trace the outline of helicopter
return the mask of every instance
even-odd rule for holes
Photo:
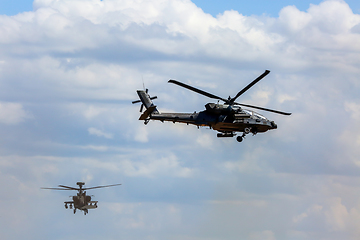
[[[219,132],[217,135],[218,138],[229,137],[233,137],[237,135],[237,131],[243,134],[236,137],[238,142],[242,142],[246,135],[250,133],[254,135],[268,131],[268,130],[277,129],[277,124],[273,121],[271,121],[262,115],[251,110],[244,109],[241,107],[247,107],[284,115],[291,115],[291,113],[235,102],[237,101],[235,100],[243,94],[263,78],[271,72],[269,70],[265,70],[265,72],[258,77],[240,91],[232,99],[230,96],[226,99],[199,89],[178,81],[170,79],[167,83],[172,83],[210,98],[218,100],[218,103],[206,103],[204,111],[189,113],[160,113],[157,109],[152,100],[157,98],[157,96],[151,97],[148,93],[148,89],[144,90],[137,90],[137,93],[140,99],[132,102],[133,104],[137,103],[141,103],[140,112],[142,113],[139,119],[139,120],[143,120],[145,125],[151,120],[157,120],[162,122],[166,121],[183,123],[195,125],[199,128],[201,126],[206,126]],[[225,103],[223,104],[219,104],[219,100]],[[146,109],[142,114],[144,105]]]
[[[109,187],[121,185],[122,184],[118,184],[99,186],[93,187],[83,188],[84,182],[79,182],[75,183],[79,186],[78,188],[61,185],[57,185],[60,187],[58,188],[42,188],[40,189],[61,190],[74,190],[78,191],[77,195],[76,196],[72,196],[73,201],[68,201],[64,202],[65,204],[65,208],[68,209],[68,204],[70,209],[74,208],[73,212],[76,213],[76,209],[78,209],[82,211],[84,211],[84,215],[88,214],[88,209],[93,209],[97,208],[97,205],[98,201],[93,201],[91,200],[91,196],[87,195],[85,190]]]

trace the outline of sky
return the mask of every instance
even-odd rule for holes
[[[359,4],[354,1],[333,0],[315,1],[274,1],[271,7],[263,2],[228,1],[222,5],[215,1],[165,0],[104,0],[36,0],[32,2],[12,1],[12,5],[0,4],[0,185],[0,233],[1,239],[37,239],[212,240],[268,240],[359,239],[360,209],[360,101],[359,97],[360,49],[360,23]],[[148,88],[160,112],[200,112],[211,99],[166,82],[170,79],[175,79],[226,98],[233,95],[266,70],[271,70],[270,74],[239,98],[240,102],[294,113],[288,116],[258,111],[278,124],[278,129],[253,136],[249,135],[241,144],[233,138],[217,138],[215,131],[207,128],[152,121],[145,126],[139,119],[139,106],[130,103],[137,98],[136,89]],[[85,215],[64,208],[63,202],[69,200],[72,192],[43,190],[39,188],[61,185],[75,186],[77,181],[84,181],[87,187],[109,184],[123,183],[117,187],[88,191],[98,203],[98,208]]]

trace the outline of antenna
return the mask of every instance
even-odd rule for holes
[[[142,78],[143,89],[145,90],[145,86],[144,82],[143,75],[141,76]]]

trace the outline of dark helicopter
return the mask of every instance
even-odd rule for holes
[[[42,188],[40,189],[61,190],[74,190],[78,191],[77,195],[76,196],[72,196],[73,201],[68,201],[64,202],[65,204],[65,208],[67,209],[69,204],[70,209],[74,208],[74,214],[76,213],[76,209],[83,211],[84,211],[85,216],[88,212],[88,209],[93,209],[97,208],[97,205],[98,201],[93,201],[91,200],[91,196],[87,195],[85,190],[109,187],[121,185],[122,184],[118,184],[99,186],[93,187],[83,188],[84,182],[76,182],[79,187],[79,188],[60,185],[58,186],[62,188]]]
[[[221,100],[225,104],[213,103],[207,103],[205,106],[206,110],[196,113],[160,113],[152,101],[158,97],[151,97],[148,93],[148,89],[144,90],[137,90],[137,93],[140,99],[132,102],[133,104],[141,102],[140,113],[145,105],[146,111],[140,116],[139,120],[144,120],[145,125],[151,120],[158,120],[162,122],[166,121],[177,122],[196,125],[197,126],[207,126],[219,132],[216,137],[232,137],[236,136],[236,132],[242,132],[242,136],[237,136],[237,141],[241,142],[246,134],[252,133],[254,135],[260,132],[265,132],[272,129],[278,128],[274,121],[270,121],[265,117],[251,110],[244,109],[240,106],[248,107],[284,115],[291,115],[291,113],[284,112],[256,106],[235,102],[237,98],[243,94],[268,74],[271,72],[267,69],[265,72],[237,93],[235,97],[226,99],[212,94],[188,85],[175,80],[170,80],[167,82],[175,84],[213,99]]]

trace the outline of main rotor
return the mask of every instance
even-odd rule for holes
[[[228,99],[223,98],[207,92],[191,86],[172,79],[167,82],[172,83],[180,86],[195,92],[213,99],[221,100],[222,101],[226,104],[231,105],[236,105],[248,107],[258,109],[275,113],[285,115],[291,115],[291,113],[284,112],[276,110],[260,107],[252,105],[244,104],[236,102],[235,102],[237,98],[241,96],[243,94],[253,86],[271,72],[267,69],[266,71],[254,80],[240,91],[232,98],[231,99],[230,95]]]
[[[72,190],[79,191],[79,193],[81,193],[86,190],[93,189],[109,187],[121,185],[122,184],[117,184],[107,185],[97,186],[93,187],[83,188],[84,187],[82,186],[86,184],[83,182],[78,182],[76,183],[79,187],[78,188],[74,187],[67,186],[63,185],[58,185],[58,188],[41,188],[41,189],[58,190]]]

